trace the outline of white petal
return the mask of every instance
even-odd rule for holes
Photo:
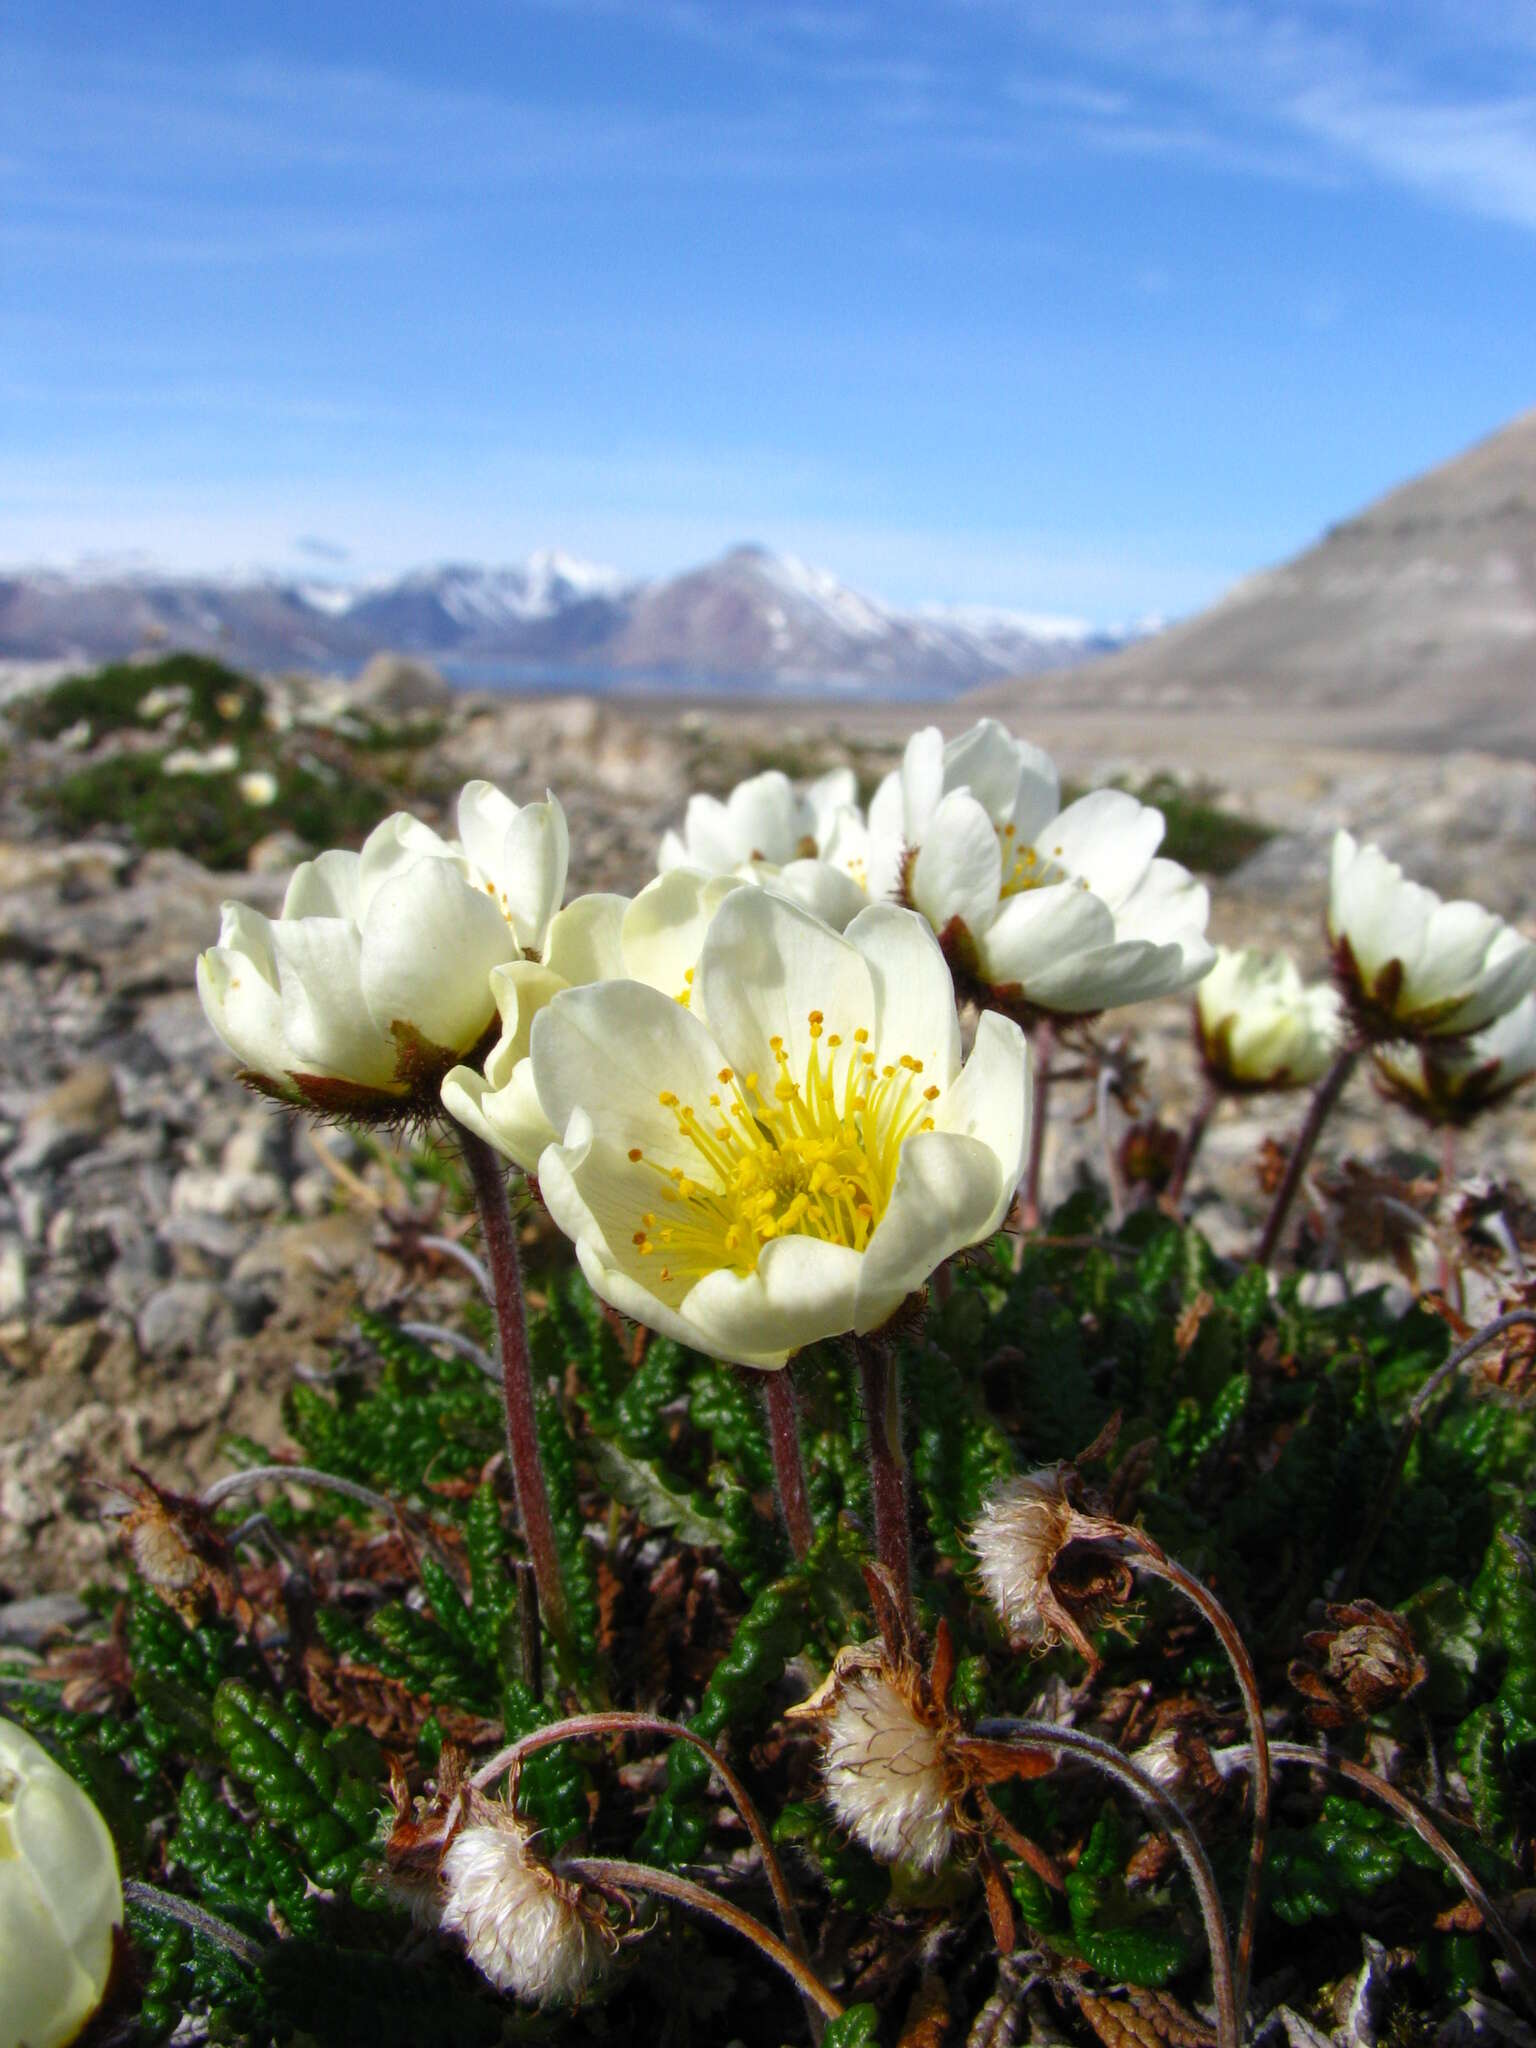
[[[960,1067],[960,1027],[951,974],[928,922],[917,914],[890,904],[868,905],[849,926],[845,935],[865,959],[874,985],[877,1015],[871,1046],[879,1066],[898,1060],[905,1054],[922,1061],[925,1082],[947,1087]]]
[[[500,1087],[491,1087],[489,1077],[466,1065],[453,1068],[442,1083],[442,1099],[446,1110],[527,1173],[535,1171],[542,1153],[557,1137],[543,1113],[534,1085],[531,1060],[525,1057],[515,1062]]]
[[[620,934],[621,973],[677,999],[689,986],[688,975],[696,970],[706,931],[713,916],[732,889],[741,886],[734,877],[709,874],[695,867],[680,867],[669,871],[647,885],[626,909]]]
[[[270,920],[246,906],[229,902],[222,907],[220,943],[198,957],[197,986],[207,1019],[228,1048],[247,1067],[283,1084],[295,1062],[283,1036],[281,1003],[270,935]]]
[[[909,886],[913,903],[940,933],[956,918],[973,931],[981,928],[997,908],[1003,862],[997,833],[985,809],[968,791],[956,790],[943,797],[936,808],[912,866]]]
[[[526,805],[510,821],[502,845],[499,868],[489,873],[501,893],[501,908],[510,921],[518,944],[533,951],[541,950],[549,923],[563,896],[569,865],[569,834],[563,808],[551,794],[545,802]]]
[[[906,846],[915,847],[921,844],[944,790],[944,753],[942,735],[935,725],[915,731],[907,742],[900,771],[900,786],[902,799],[901,836]],[[870,821],[874,824],[874,809],[872,805]],[[887,822],[882,812],[882,830]]]
[[[515,959],[493,969],[489,976],[489,987],[501,1020],[501,1035],[485,1062],[486,1077],[494,1089],[505,1084],[516,1062],[529,1056],[533,1018],[558,994],[571,985],[562,975],[542,963]]]
[[[972,1048],[961,1073],[934,1105],[937,1130],[971,1137],[987,1145],[998,1160],[1001,1177],[1011,1192],[1023,1175],[1034,1109],[1034,1076],[1031,1052],[1018,1024],[988,1009],[979,1018]]]
[[[728,872],[738,865],[744,854],[738,847],[733,822],[724,804],[711,795],[696,792],[688,801],[685,817],[684,834],[687,861],[710,872]]]
[[[764,1366],[783,1364],[794,1350],[854,1328],[864,1258],[850,1248],[803,1236],[787,1236],[765,1245],[754,1273],[744,1276],[722,1268],[699,1281],[683,1301],[680,1311],[694,1329],[693,1345],[727,1362]]]
[[[1059,805],[1059,780],[1053,760],[1041,749],[1014,737],[996,719],[983,719],[947,745],[944,752],[944,789],[968,788],[996,826],[1013,821],[1026,838],[1032,838],[1035,829],[1056,815]]]
[[[703,1118],[709,1114],[708,1095],[719,1091],[718,1072],[724,1061],[711,1035],[691,1012],[660,992],[633,981],[606,981],[559,993],[535,1019],[532,1036],[533,1073],[541,1105],[553,1129],[564,1132],[578,1108],[588,1117],[597,1140],[621,1154],[638,1147],[656,1165],[699,1171],[698,1153],[680,1132],[675,1114],[658,1100],[661,1092],[670,1092]],[[761,901],[757,891],[737,890],[736,894]]]
[[[1159,857],[1151,862],[1144,877],[1115,910],[1116,935],[1121,938],[1143,938],[1159,944],[1180,944],[1193,950],[1203,946],[1209,917],[1210,900],[1208,888],[1176,862]]]
[[[310,915],[343,917],[356,921],[359,915],[359,856],[352,852],[332,848],[296,867],[288,885],[282,911],[285,920]]]
[[[308,917],[274,924],[272,930],[282,1004],[283,1035],[292,1052],[297,1071],[346,1078],[363,1086],[389,1089],[394,1081],[397,1047],[373,1019],[363,998],[360,977],[361,939],[357,926],[347,919]]]
[[[1102,788],[1075,801],[1039,833],[1035,843],[1039,852],[1048,860],[1062,866],[1069,875],[1082,880],[1114,910],[1142,880],[1166,830],[1162,813],[1122,791]]]
[[[402,812],[391,815],[374,828],[365,841],[359,859],[356,908],[350,913],[360,924],[377,890],[388,880],[420,858],[460,859],[459,850],[414,815]]]
[[[1210,956],[1208,951],[1193,955],[1178,946],[1157,947],[1142,941],[1127,941],[1079,953],[1037,973],[1028,995],[1040,1007],[1068,1014],[1082,1014],[1178,992],[1193,985],[1206,971]]]
[[[910,1136],[902,1147],[890,1201],[864,1252],[855,1331],[866,1332],[888,1319],[905,1297],[923,1286],[935,1268],[952,1253],[992,1233],[1006,1212],[1016,1184],[1003,1178],[995,1151],[980,1139],[936,1131]]]
[[[839,813],[857,805],[857,779],[852,769],[844,766],[829,771],[805,785],[800,795],[812,814],[819,848],[823,845],[824,837]]]
[[[738,889],[729,896],[712,921],[702,952],[695,987],[725,1061],[739,1073],[760,1072],[765,1090],[771,1086],[776,1069],[770,1039],[782,1038],[791,1077],[799,1079],[806,1072],[811,1044],[810,1012],[822,1011],[826,1030],[849,1039],[856,1028],[873,1029],[877,1023],[874,989],[869,969],[858,950],[799,907],[758,889]]]
[[[1404,1005],[1409,1008],[1464,994],[1476,983],[1484,967],[1490,947],[1502,928],[1501,920],[1477,904],[1467,901],[1438,902],[1426,918],[1422,953],[1412,980],[1404,988]]]
[[[886,841],[900,848],[906,844],[905,799],[901,769],[889,771],[878,785],[868,807],[868,826],[871,837]]]
[[[468,1050],[483,1034],[495,1010],[489,982],[490,971],[516,954],[512,934],[493,902],[450,860],[422,858],[378,886],[364,915],[360,959],[361,992],[375,1021],[385,1031],[398,1022],[410,1026],[433,1045],[456,1051]]]
[[[499,889],[504,843],[519,807],[506,794],[489,781],[477,779],[469,782],[462,789],[457,806],[457,821],[460,839],[469,860],[484,879],[496,879]]]
[[[675,867],[688,864],[690,859],[689,851],[682,838],[675,829],[668,828],[664,833],[660,844],[658,858],[658,870],[664,873]]]
[[[1019,986],[1028,998],[1036,978],[1069,957],[1114,941],[1113,917],[1105,904],[1092,893],[1070,882],[1026,891],[1004,900],[995,918],[975,935],[983,978],[996,987]]]
[[[763,877],[762,885],[795,901],[839,933],[870,902],[867,894],[851,874],[823,859],[805,858],[789,862],[773,875]]]
[[[778,866],[805,853],[807,838],[814,847],[815,821],[809,806],[797,797],[788,779],[781,771],[770,770],[736,785],[725,804],[737,860],[767,860]]]
[[[544,964],[570,986],[621,977],[627,972],[620,938],[624,919],[631,906],[629,899],[616,894],[596,893],[578,897],[554,915],[547,931],[543,952]]]

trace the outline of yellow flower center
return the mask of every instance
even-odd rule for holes
[[[1047,855],[1034,845],[1020,842],[1016,826],[1011,822],[998,827],[998,835],[1002,856],[1000,896],[1004,898],[1033,889],[1063,882],[1071,878],[1052,855]],[[1051,850],[1059,857],[1060,847]]]
[[[644,1211],[632,1240],[642,1257],[658,1259],[657,1282],[692,1285],[709,1272],[724,1268],[745,1275],[755,1270],[763,1247],[778,1236],[802,1235],[862,1251],[889,1203],[903,1141],[916,1131],[934,1129],[930,1107],[942,1091],[923,1079],[923,1062],[910,1055],[878,1067],[865,1029],[854,1031],[851,1044],[825,1031],[822,1012],[808,1014],[810,1045],[803,1076],[794,1076],[783,1039],[769,1040],[777,1071],[772,1079],[723,1067],[705,1105],[684,1104],[670,1089],[659,1094],[698,1165],[664,1167],[633,1147],[628,1157],[656,1179],[658,1207]]]

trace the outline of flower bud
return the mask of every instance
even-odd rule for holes
[[[86,1795],[31,1735],[9,1721],[0,1720],[0,2048],[59,2048],[75,2039],[105,1994],[113,1956],[113,1928],[122,1922],[123,1904],[115,1850],[104,1820]]]
[[[609,1951],[610,1939],[600,1906],[575,1884],[563,1879],[532,1849],[532,1830],[508,1807],[476,1799],[472,1802],[470,1822],[457,1833],[442,1860],[441,1873],[444,1895],[440,1924],[443,1931],[460,1935],[469,1959],[495,1987],[534,2005],[575,2003],[598,1977]]]

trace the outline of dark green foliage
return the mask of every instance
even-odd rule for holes
[[[33,790],[33,799],[66,834],[110,828],[140,848],[176,847],[214,868],[241,868],[255,842],[281,827],[314,848],[359,843],[383,815],[414,798],[447,794],[417,786],[417,761],[431,733],[344,717],[326,735],[304,726],[282,733],[266,724],[264,695],[258,683],[204,656],[181,653],[147,664],[117,664],[63,681],[21,702],[12,714],[25,731],[47,740],[84,725],[90,742],[112,739],[109,750]],[[229,772],[166,774],[163,762],[175,749],[205,750],[226,741],[236,744],[239,762]],[[257,768],[273,775],[277,790],[270,804],[252,805],[239,791],[237,776]],[[164,692],[177,694],[175,708],[163,704]]]
[[[867,2004],[859,2004],[845,2009],[841,2017],[829,2023],[822,2037],[823,2048],[875,2048],[879,2040],[878,2014],[875,2007]]]
[[[806,1566],[794,1566],[772,1508],[771,1464],[755,1382],[658,1337],[638,1352],[577,1275],[557,1270],[530,1325],[540,1435],[574,1626],[568,1655],[546,1641],[540,1690],[524,1660],[517,1535],[496,1385],[371,1315],[325,1387],[294,1386],[286,1419],[306,1461],[375,1489],[399,1508],[398,1530],[368,1507],[316,1493],[304,1507],[273,1492],[271,1515],[311,1565],[316,1689],[276,1596],[255,1642],[230,1618],[192,1628],[142,1588],[123,1610],[127,1679],[106,1714],[66,1713],[53,1686],[23,1674],[6,1679],[6,1706],[39,1732],[108,1813],[126,1869],[192,1898],[264,1947],[255,1971],[168,1922],[134,1915],[146,2040],[193,2011],[226,2036],[254,2042],[480,2041],[619,2038],[650,1995],[651,1967],[622,1973],[608,2006],[532,2023],[492,1996],[450,1951],[412,1946],[378,1876],[389,1802],[385,1750],[402,1759],[416,1792],[451,1740],[476,1756],[578,1709],[646,1703],[722,1747],[763,1805],[814,1933],[819,1915],[879,1930],[885,1909],[920,1896],[847,1839],[815,1796],[811,1743],[780,1720],[844,1645],[868,1637],[869,1499],[855,1365],[841,1346],[819,1346],[794,1368],[817,1539]],[[1014,1274],[1006,1247],[976,1256],[901,1351],[922,1647],[942,1613],[954,1634],[953,1709],[965,1720],[1037,1709],[1046,1679],[1082,1680],[1076,1655],[1012,1656],[973,1597],[966,1531],[998,1479],[1080,1454],[1118,1411],[1120,1435],[1082,1478],[1216,1587],[1255,1651],[1270,1711],[1307,1732],[1287,1671],[1346,1565],[1359,1558],[1352,1591],[1402,1610],[1429,1674],[1407,1707],[1382,1709],[1412,1790],[1426,1741],[1466,1796],[1458,1842],[1496,1891],[1527,1881],[1536,1741],[1536,1594],[1530,1548],[1534,1427],[1528,1416],[1449,1388],[1418,1437],[1380,1528],[1370,1531],[1406,1404],[1447,1350],[1445,1327],[1424,1313],[1396,1319],[1377,1295],[1321,1311],[1214,1257],[1199,1233],[1143,1211],[1106,1246],[1046,1241],[1104,1237],[1103,1217],[1087,1194],[1060,1212]],[[1417,1839],[1361,1799],[1328,1798],[1300,1772],[1281,1779],[1259,1965],[1341,1975],[1358,1963],[1357,1926],[1416,1944],[1421,1999],[1445,2001],[1489,1974],[1487,1937],[1431,1927],[1458,1893]],[[1040,1782],[995,1787],[997,1804],[1064,1864],[1065,1894],[1007,1865],[1026,1939],[1093,1981],[1200,1992],[1203,1950],[1182,1868],[1137,1876],[1146,1823],[1084,1771],[1067,1768]],[[622,1775],[614,1745],[569,1742],[529,1760],[517,1794],[546,1847],[649,1858],[733,1888],[707,1765],[684,1744],[648,1775],[639,1740]],[[1233,1683],[1210,1633],[1168,1587],[1140,1584],[1119,1628],[1098,1631],[1105,1671],[1082,1695],[1087,1726],[1106,1701],[1189,1693],[1213,1743],[1237,1739]],[[727,1940],[693,1929],[681,1940],[763,2017],[751,2043],[790,2039],[798,2024],[794,1999]],[[1236,1797],[1200,1817],[1231,1903],[1241,1885],[1246,1820]],[[960,1867],[927,1896],[984,1941],[975,1878]],[[874,2041],[874,2008],[855,2007],[828,2040]],[[491,1336],[477,1304],[464,1321],[482,1344]]]

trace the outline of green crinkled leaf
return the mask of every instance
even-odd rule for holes
[[[589,1442],[585,1451],[596,1477],[626,1506],[637,1512],[648,1529],[671,1530],[681,1542],[704,1547],[724,1548],[732,1539],[732,1528],[706,1506],[698,1495],[675,1486],[655,1462],[631,1456],[616,1443],[597,1437]]]
[[[859,2004],[845,2009],[840,2017],[829,2022],[822,2036],[823,2048],[877,2048],[879,2037],[878,2013],[873,2005]]]

